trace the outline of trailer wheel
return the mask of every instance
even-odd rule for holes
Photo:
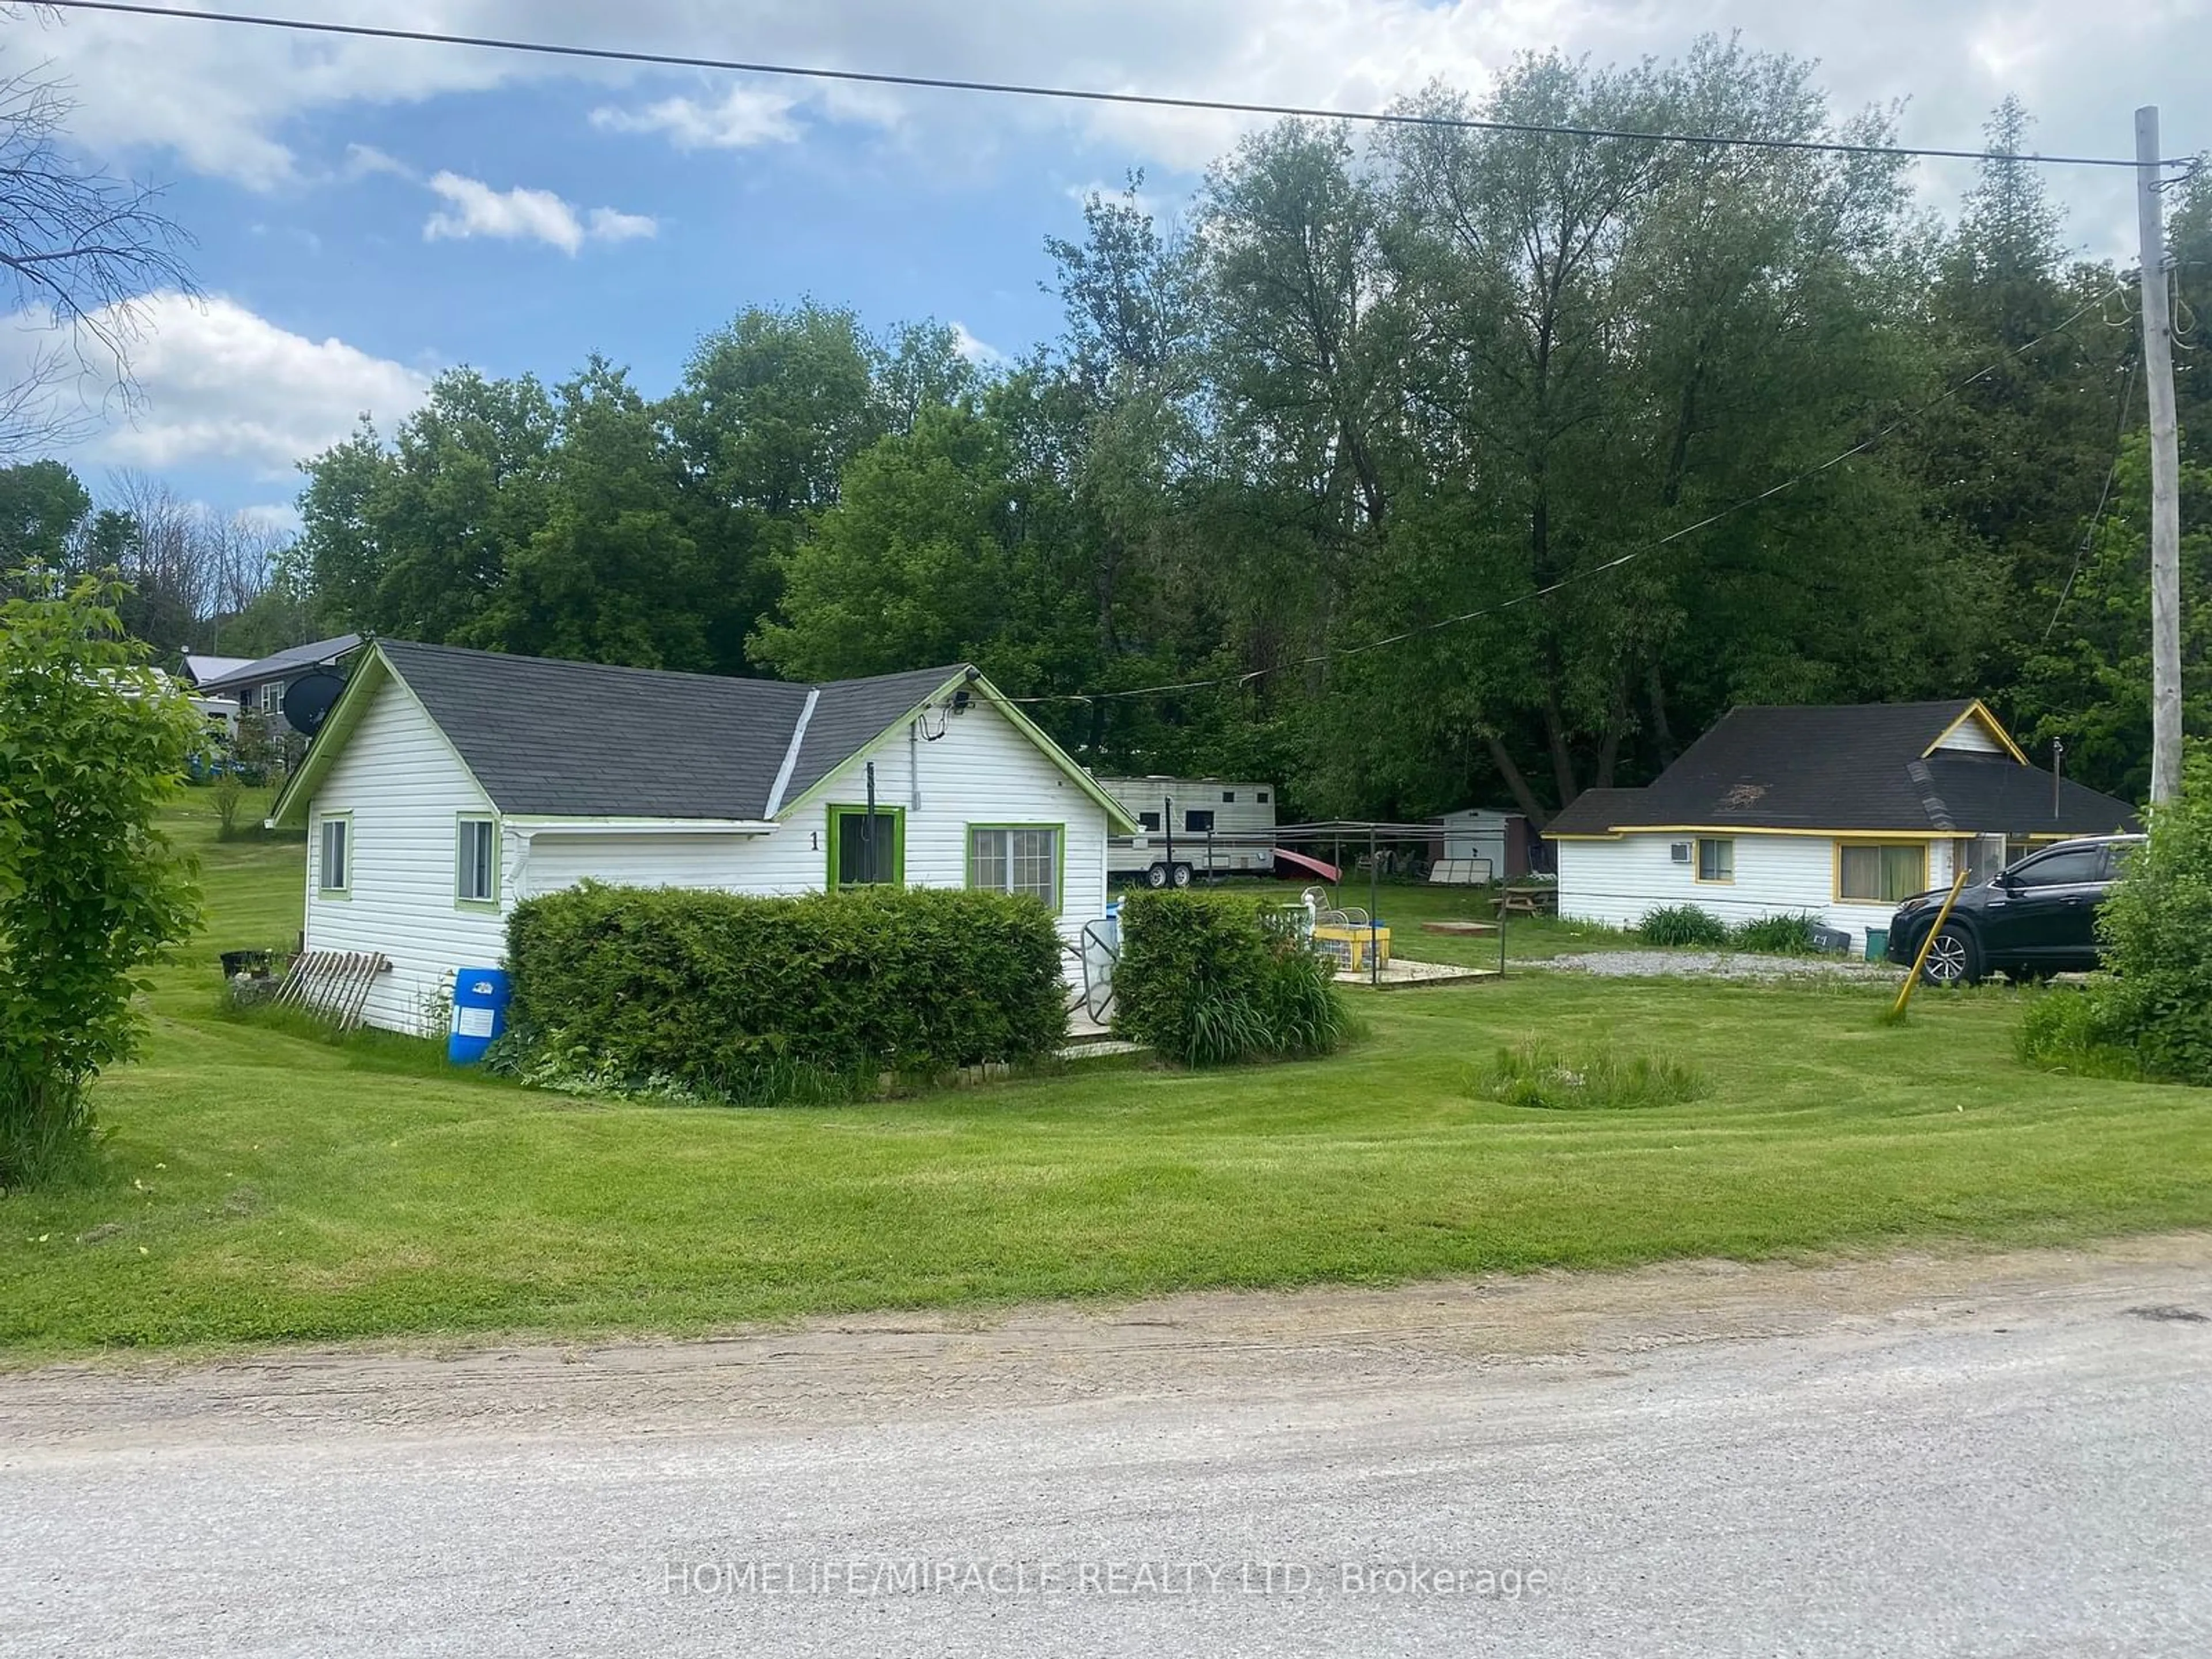
[[[1163,864],[1156,863],[1146,868],[1143,876],[1144,883],[1147,888],[1156,890],[1166,888],[1170,884],[1170,877],[1168,866]]]
[[[1194,876],[1193,867],[1188,864],[1177,862],[1173,867],[1171,878],[1174,886],[1178,889],[1188,889],[1192,885]]]

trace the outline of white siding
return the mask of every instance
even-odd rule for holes
[[[1969,718],[1943,738],[1936,746],[1937,751],[1952,750],[1974,753],[2004,754],[2008,753],[1978,715]]]
[[[1063,826],[1061,933],[1073,943],[1085,923],[1103,914],[1106,814],[994,707],[978,702],[964,715],[942,717],[943,736],[927,742],[915,726],[902,726],[836,772],[766,836],[568,836],[533,839],[521,888],[528,893],[544,893],[590,877],[612,883],[722,889],[770,896],[818,891],[827,885],[830,806],[864,805],[867,798],[866,764],[874,762],[877,806],[905,813],[903,876],[907,885],[957,888],[967,884],[967,836],[970,824],[1040,823]]]
[[[866,761],[874,760],[878,806],[905,811],[904,878],[908,886],[962,887],[966,884],[968,827],[977,823],[1060,824],[1063,839],[1061,935],[1073,944],[1106,904],[1106,814],[1002,714],[982,702],[961,716],[943,718],[943,736],[926,742],[916,726],[902,726],[845,767],[769,834],[532,834],[526,825],[506,823],[501,833],[501,912],[524,896],[552,891],[589,878],[617,884],[662,885],[788,896],[821,890],[827,883],[829,806],[865,803]],[[386,1030],[421,1030],[422,1007],[461,966],[495,965],[504,960],[504,914],[456,908],[453,894],[457,815],[489,810],[487,801],[412,697],[398,684],[383,687],[313,801],[314,823],[325,812],[351,812],[356,848],[350,898],[323,898],[317,893],[319,836],[311,829],[307,932],[311,949],[383,951],[397,971],[380,979],[367,1018]]]
[[[1187,830],[1187,815],[1193,811],[1212,812],[1216,836],[1272,838],[1277,824],[1275,786],[1234,780],[1147,777],[1097,780],[1100,787],[1135,817],[1146,813],[1161,814],[1161,831],[1142,831],[1109,848],[1109,868],[1115,873],[1130,874],[1143,871],[1163,859],[1172,838],[1176,862],[1200,869],[1251,871],[1273,868],[1273,845],[1209,845],[1206,832]]]
[[[1834,898],[1836,842],[1826,836],[1740,833],[1733,835],[1735,880],[1726,884],[1697,882],[1694,846],[1689,865],[1673,861],[1671,846],[1697,837],[1677,834],[1630,834],[1606,841],[1564,840],[1556,843],[1560,914],[1565,918],[1632,928],[1649,909],[1691,902],[1732,924],[1778,913],[1814,913],[1827,925],[1851,934],[1854,950],[1863,950],[1868,927],[1886,927],[1895,907],[1888,903],[1838,902]],[[1940,840],[1929,847],[1929,884],[1948,885],[1953,876],[1952,842]]]
[[[312,800],[309,826],[305,941],[311,951],[380,951],[395,966],[375,981],[365,1015],[369,1024],[389,1030],[435,1036],[443,1026],[426,1028],[425,1015],[449,989],[454,968],[498,964],[504,957],[502,917],[486,908],[460,908],[454,899],[459,816],[490,811],[490,804],[410,694],[395,683],[381,686]],[[349,896],[320,895],[321,820],[340,811],[352,816]],[[502,894],[514,850],[512,836],[501,836]]]

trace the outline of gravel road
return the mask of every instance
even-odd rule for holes
[[[192,1366],[55,1367],[0,1376],[0,1650],[10,1655],[995,1655],[2176,1656],[2212,1653],[2212,1237],[2184,1236],[2069,1251],[1798,1267],[1689,1264],[1618,1276],[1540,1275],[1376,1291],[1181,1297],[1122,1308],[1027,1310],[1003,1318],[851,1320],[703,1343],[411,1352],[287,1352]]]

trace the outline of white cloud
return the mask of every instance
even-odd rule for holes
[[[605,208],[593,209],[586,216],[551,191],[517,187],[502,192],[479,180],[442,170],[428,180],[428,187],[449,204],[432,215],[424,226],[425,240],[465,240],[479,237],[545,242],[574,256],[586,240],[620,241],[653,235],[658,227],[654,219]]]
[[[791,117],[798,99],[741,84],[730,87],[720,99],[704,102],[689,96],[677,95],[631,110],[606,105],[592,111],[592,125],[606,132],[663,134],[679,149],[740,149],[768,143],[789,143],[799,137],[799,129]]]
[[[1376,108],[1438,77],[1479,91],[1520,50],[1556,48],[1606,63],[1679,54],[1698,32],[1741,30],[1747,46],[1820,58],[1821,79],[1843,108],[1909,96],[1905,137],[1924,144],[1971,141],[1989,108],[2015,91],[2043,118],[2036,138],[2049,151],[2128,152],[2135,105],[2162,103],[2176,155],[2212,143],[2203,88],[2212,77],[2212,0],[2154,0],[2129,12],[2081,6],[2073,0],[1870,0],[1844,7],[1778,6],[1764,0],[856,0],[833,7],[815,0],[629,0],[613,21],[603,0],[324,0],[323,15],[389,26],[658,49],[672,52],[1344,108]],[[59,27],[10,31],[21,58],[50,52],[78,88],[77,136],[101,152],[167,149],[196,170],[267,187],[305,172],[290,146],[318,133],[301,118],[337,108],[393,106],[520,83],[580,82],[601,131],[650,132],[696,150],[789,143],[814,121],[907,130],[916,151],[963,166],[1026,164],[1043,137],[1070,139],[1109,174],[1128,163],[1186,171],[1210,161],[1255,121],[1238,117],[764,79],[733,80],[458,48],[294,35],[231,25],[76,13]],[[2126,177],[2056,173],[2067,198],[2100,216],[2125,193]]]
[[[588,233],[592,240],[612,242],[651,238],[658,234],[658,221],[650,216],[631,214],[604,207],[592,210],[588,221]]]
[[[973,334],[965,325],[956,319],[950,325],[953,337],[953,349],[957,355],[979,368],[988,368],[1010,362],[1006,354]]]
[[[113,394],[114,367],[95,347],[75,382],[61,391],[102,422],[83,452],[95,461],[160,470],[205,462],[228,463],[270,479],[288,477],[297,461],[345,438],[365,413],[388,427],[418,405],[428,389],[426,375],[332,337],[318,341],[286,330],[226,296],[198,301],[173,291],[146,295],[130,319],[106,313],[97,319],[130,341],[129,356],[138,394],[126,410]],[[0,322],[0,356],[10,368],[52,340],[50,317],[30,311]]]

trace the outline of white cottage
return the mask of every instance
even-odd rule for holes
[[[309,951],[380,951],[394,968],[377,979],[364,1017],[382,1029],[434,1034],[455,969],[502,961],[507,915],[519,899],[585,880],[787,896],[866,881],[1030,892],[1051,907],[1071,944],[1106,904],[1106,842],[1137,827],[1112,798],[972,667],[959,665],[814,686],[649,671],[381,641],[356,654],[347,689],[274,809],[275,822],[308,830],[305,943]]]
[[[2128,804],[2034,768],[1990,710],[1977,699],[1903,704],[1736,708],[1646,788],[1587,790],[1553,820],[1544,833],[1555,845],[1562,916],[1630,927],[1656,906],[1692,903],[1732,923],[1782,913],[1812,913],[1863,947],[1869,927],[1884,927],[1901,899],[1953,882],[1961,860],[1978,880],[2041,842],[2140,828]]]

